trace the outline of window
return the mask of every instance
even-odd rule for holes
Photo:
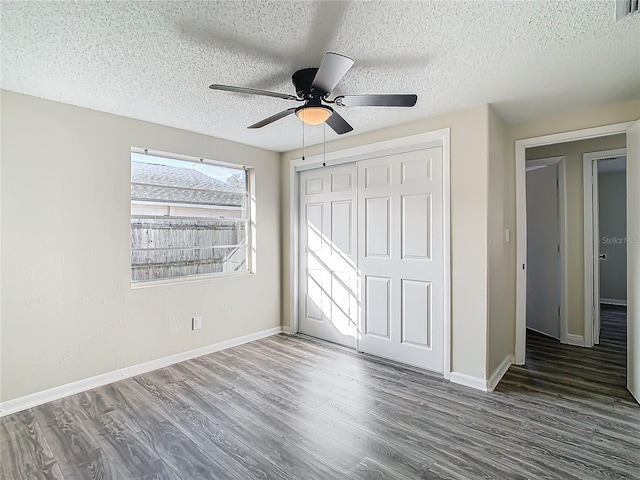
[[[132,149],[131,158],[131,281],[135,282],[210,274],[250,271],[250,229],[249,174],[245,168],[226,165],[195,159],[179,159]]]
[[[616,20],[620,20],[626,17],[640,13],[640,0],[616,0],[615,7],[615,14]]]

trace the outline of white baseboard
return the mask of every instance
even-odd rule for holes
[[[109,384],[123,379],[146,373],[184,361],[277,334],[282,332],[283,328],[279,326],[203,347],[127,367],[38,392],[0,403],[0,417],[14,413],[94,388]]]
[[[600,303],[603,304],[619,306],[627,306],[627,300],[613,299],[604,298],[600,298]]]
[[[453,371],[452,371],[449,378],[450,382],[462,385],[479,390],[483,391],[487,391],[487,380]]]
[[[579,346],[583,347],[585,346],[584,337],[580,335],[571,334],[567,334],[567,344],[575,346]]]
[[[492,392],[514,361],[514,355],[507,355],[498,367],[494,371],[488,380],[456,372],[450,372],[450,382],[462,385],[479,390],[487,392]]]
[[[514,355],[507,355],[498,367],[494,371],[489,378],[487,382],[487,391],[493,391],[514,361]]]

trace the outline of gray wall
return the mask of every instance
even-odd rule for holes
[[[607,260],[600,260],[600,298],[616,300],[627,300],[627,284],[626,280],[627,266],[627,245],[623,240],[626,236],[626,177],[625,172],[615,172],[598,175],[599,203],[599,222],[600,254],[607,254]]]

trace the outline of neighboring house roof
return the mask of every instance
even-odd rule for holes
[[[244,189],[239,185],[224,182],[208,176],[196,170],[132,161],[131,166],[131,200],[166,203],[174,203],[229,206],[240,207],[245,205]],[[135,183],[149,184],[147,185],[136,185]]]

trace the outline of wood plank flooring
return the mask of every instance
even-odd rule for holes
[[[1,479],[300,479],[400,480],[415,479],[640,479],[640,408],[625,389],[625,309],[603,309],[601,345],[590,349],[567,346],[537,334],[528,334],[526,367],[511,367],[494,393],[483,393],[444,381],[436,375],[396,366],[303,337],[275,336],[182,363],[53,402],[3,418],[0,423]]]

